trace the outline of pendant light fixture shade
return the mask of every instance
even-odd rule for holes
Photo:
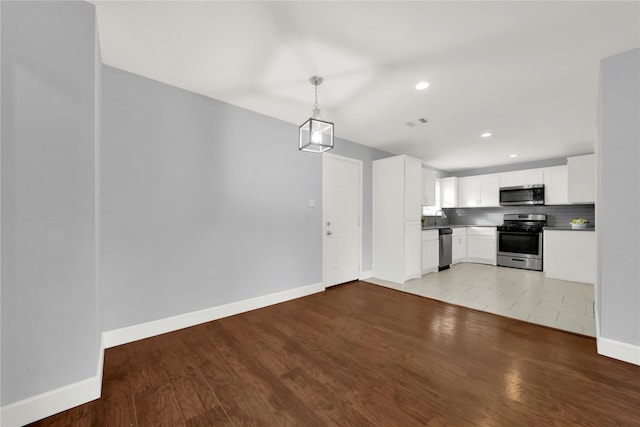
[[[309,118],[299,129],[299,150],[317,153],[321,153],[333,148],[334,144],[333,139],[333,123],[328,122],[312,118]]]
[[[318,76],[312,76],[309,80],[315,87],[315,102],[312,117],[299,127],[299,150],[316,153],[320,153],[334,148],[334,124],[330,122],[321,119],[319,106],[317,100],[317,86],[322,83],[323,78]]]

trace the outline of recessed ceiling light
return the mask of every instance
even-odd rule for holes
[[[422,90],[427,89],[430,85],[430,83],[425,81],[420,81],[422,82],[417,83],[415,87],[418,90]]]
[[[485,132],[481,134],[480,137],[485,138],[491,137],[492,135],[492,133],[490,132]]]
[[[518,157],[518,154],[510,154],[509,157],[512,158]]]

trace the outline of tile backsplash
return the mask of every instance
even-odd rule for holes
[[[463,208],[443,208],[449,224],[454,225],[483,225],[487,226],[502,225],[504,214],[521,214],[519,213],[543,214],[547,214],[547,225],[552,226],[567,226],[572,218],[585,218],[590,222],[589,226],[595,226],[595,205],[591,204],[582,204],[578,205],[529,206],[493,207]],[[430,222],[434,217],[429,217]],[[442,220],[438,218],[439,224]]]

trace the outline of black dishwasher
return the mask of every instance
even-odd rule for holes
[[[452,260],[452,228],[439,228],[439,266],[438,271],[441,271],[450,268]]]

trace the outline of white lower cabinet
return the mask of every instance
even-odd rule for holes
[[[438,230],[422,230],[422,274],[438,271],[439,261],[439,234]]]
[[[405,254],[404,259],[405,263],[404,272],[404,281],[421,277],[421,224],[417,221],[407,221],[405,224]]]
[[[577,282],[595,283],[597,258],[596,239],[596,233],[592,231],[550,230],[545,230],[543,243],[544,263],[544,270],[546,277]]]
[[[467,231],[466,227],[456,227],[452,229],[452,264],[456,264],[465,261],[467,256]]]
[[[596,249],[596,233],[591,231],[545,230],[543,243],[544,263],[544,272],[547,277],[578,282],[595,283]],[[439,265],[439,233],[437,229],[420,231],[418,222],[409,221],[405,222],[405,254],[404,281],[432,272],[437,272]],[[460,227],[452,226],[452,264],[467,262],[496,265],[497,257],[497,227],[478,226]]]
[[[467,249],[466,261],[471,262],[495,265],[497,260],[496,243],[496,227],[467,227],[467,240],[466,251]]]

